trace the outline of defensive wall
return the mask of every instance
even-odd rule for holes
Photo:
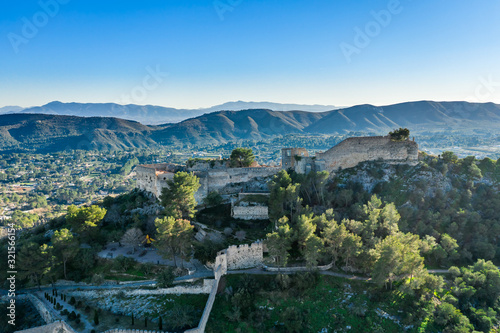
[[[346,139],[327,151],[322,153],[318,153],[313,157],[309,156],[303,149],[293,148],[286,148],[282,150],[283,169],[292,169],[299,173],[307,173],[310,171],[324,171],[335,172],[341,169],[352,168],[362,162],[371,161],[380,161],[391,164],[405,164],[416,165],[418,162],[418,143],[409,140],[401,141],[393,141],[390,136],[378,136],[374,137],[354,137]]]
[[[391,140],[390,136],[380,136],[378,137],[358,137],[348,138],[326,152],[317,154],[316,158],[320,163],[324,161],[324,170],[332,171],[336,171],[340,168],[344,169],[353,167],[362,162],[369,161],[375,161],[380,160],[389,163],[399,163],[418,164],[418,144],[413,141],[395,141]]]
[[[231,246],[225,250],[220,251],[215,258],[214,272],[215,280],[203,313],[199,323],[198,327],[185,331],[187,333],[204,333],[216,296],[221,277],[227,274],[227,269],[237,269],[255,267],[261,265],[263,261],[263,243],[259,241],[250,245],[246,244],[238,246]]]
[[[273,176],[282,169],[278,167],[249,167],[247,168],[234,168],[212,169],[204,171],[197,171],[193,173],[199,177],[201,186],[195,196],[195,198],[199,204],[210,192],[217,192],[222,195],[231,195],[236,194],[242,191],[262,191],[267,190],[267,178]]]
[[[205,328],[209,318],[217,293],[221,277],[227,273],[227,267],[226,254],[221,251],[217,256],[215,260],[214,272],[215,282],[213,285],[203,313],[199,323],[197,327],[189,330],[186,330],[185,333],[201,333],[205,332]]]
[[[226,254],[227,270],[233,270],[242,269],[255,267],[261,265],[263,261],[263,243],[259,241],[249,245],[245,244],[237,246],[231,246],[226,249]]]
[[[200,187],[195,194],[195,199],[199,204],[211,192],[215,191],[223,195],[232,195],[248,189],[249,183],[252,183],[250,190],[259,191],[267,190],[267,178],[276,174],[281,169],[278,167],[262,167],[234,168],[222,167],[210,168],[209,163],[201,162],[204,167],[200,168],[197,163],[193,168],[186,168],[180,165],[168,164],[162,164],[140,165],[136,167],[137,187],[142,190],[149,192],[159,197],[163,188],[167,186],[167,181],[173,179],[175,173],[179,171],[186,171],[191,172],[199,178],[200,183]]]
[[[158,197],[161,195],[162,188],[167,186],[167,180],[172,179],[177,169],[175,165],[169,164],[152,164],[148,165],[140,165],[135,168],[136,175],[137,181],[137,188],[151,193]]]

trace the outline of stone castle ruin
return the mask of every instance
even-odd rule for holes
[[[186,171],[191,172],[198,177],[201,185],[195,196],[196,201],[199,203],[211,192],[215,191],[222,195],[232,195],[244,192],[267,192],[267,181],[279,171],[280,167],[251,167],[243,168],[217,167],[213,168],[207,163],[203,163],[207,168],[201,168],[197,164],[193,167],[187,167],[171,164],[140,165],[136,167],[137,187],[142,190],[152,193],[159,198],[163,188],[167,186],[167,181],[173,178],[174,174],[179,171]]]
[[[231,196],[246,192],[261,193],[267,191],[267,181],[282,169],[287,170],[291,169],[299,173],[307,173],[311,171],[328,171],[332,173],[345,169],[354,167],[360,163],[368,161],[380,161],[392,164],[405,164],[416,165],[418,161],[418,143],[409,140],[401,141],[394,141],[388,136],[378,136],[374,137],[354,137],[346,139],[327,151],[311,156],[305,148],[282,148],[282,167],[260,167],[232,168],[219,161],[197,163],[189,166],[184,166],[172,164],[162,164],[140,165],[136,167],[137,183],[137,188],[151,193],[159,197],[163,188],[167,186],[167,180],[172,179],[175,173],[179,171],[185,171],[192,172],[199,177],[201,186],[194,198],[200,203],[210,192],[215,191],[222,195]]]
[[[324,153],[316,153],[315,157],[309,156],[308,150],[301,148],[286,148],[282,149],[282,168],[287,169],[292,169],[298,173],[307,173],[311,171],[324,171],[335,172],[340,170],[354,167],[360,163],[368,161],[381,161],[392,164],[409,164],[416,165],[418,162],[418,144],[413,141],[395,141],[391,140],[390,136],[379,136],[377,137],[354,137],[346,139]]]

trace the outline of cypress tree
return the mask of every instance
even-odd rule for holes
[[[145,326],[147,329],[147,322],[148,324],[147,318],[146,316],[145,319]]]
[[[161,331],[163,329],[162,326],[162,318],[160,315],[159,320],[159,330]]]
[[[98,325],[99,323],[99,319],[97,310],[94,310],[94,321],[95,325]]]
[[[132,312],[132,323],[130,324],[134,325],[134,315]]]

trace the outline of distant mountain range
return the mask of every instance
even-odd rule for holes
[[[6,106],[4,107],[0,107],[0,114],[7,113],[13,113],[20,112],[24,109],[23,107],[15,106]]]
[[[137,122],[117,118],[64,116],[54,115],[32,114],[9,114],[0,116],[0,150],[7,151],[16,150],[55,151],[74,149],[82,149],[86,150],[97,149],[121,149],[152,146],[157,145],[150,137],[154,127],[143,125]]]
[[[274,111],[267,109],[256,109],[237,111],[219,111],[205,114],[173,124],[153,125],[144,125],[139,122],[109,117],[83,117],[21,113],[0,115],[0,151],[27,149],[47,151],[67,149],[118,149],[159,145],[190,144],[202,145],[207,144],[219,144],[237,140],[260,140],[288,134],[334,134],[343,135],[353,131],[380,134],[384,135],[395,128],[408,127],[413,133],[451,130],[500,129],[500,105],[490,103],[443,102],[421,101],[384,106],[362,105],[342,109],[323,112],[289,111]]]
[[[124,119],[137,121],[146,124],[155,125],[169,123],[176,123],[191,118],[200,116],[204,114],[223,110],[236,111],[248,109],[269,109],[277,111],[301,110],[315,112],[334,110],[336,106],[312,105],[284,104],[265,102],[230,102],[208,108],[196,109],[180,109],[149,105],[144,106],[131,104],[129,105],[123,105],[111,103],[64,103],[55,101],[42,106],[24,108],[12,106],[0,108],[0,114],[13,113],[29,113],[40,114],[67,115],[83,117],[115,117]]]

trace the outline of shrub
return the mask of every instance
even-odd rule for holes
[[[162,288],[166,288],[172,286],[175,277],[174,272],[172,267],[169,267],[161,271],[156,280],[158,287]]]
[[[233,232],[233,229],[228,227],[224,229],[224,233],[226,236],[230,236]]]
[[[136,262],[133,258],[126,257],[122,255],[121,255],[114,259],[113,264],[114,269],[119,270],[125,272],[129,269],[135,266]]]
[[[122,290],[120,290],[116,295],[117,298],[121,299],[125,298],[126,295],[124,291]]]
[[[73,310],[68,316],[68,319],[71,320],[75,320],[76,318],[76,314]]]
[[[205,205],[210,207],[211,206],[217,206],[221,204],[222,204],[223,200],[222,196],[217,192],[215,191],[211,191],[213,192],[210,192],[204,200],[203,199]]]
[[[73,295],[70,299],[69,303],[70,305],[74,305],[76,302],[76,300],[74,296]]]
[[[95,285],[100,285],[104,283],[104,278],[102,274],[94,274],[92,278],[91,283]]]
[[[242,230],[236,232],[235,236],[239,241],[243,241],[246,237],[246,232]]]

